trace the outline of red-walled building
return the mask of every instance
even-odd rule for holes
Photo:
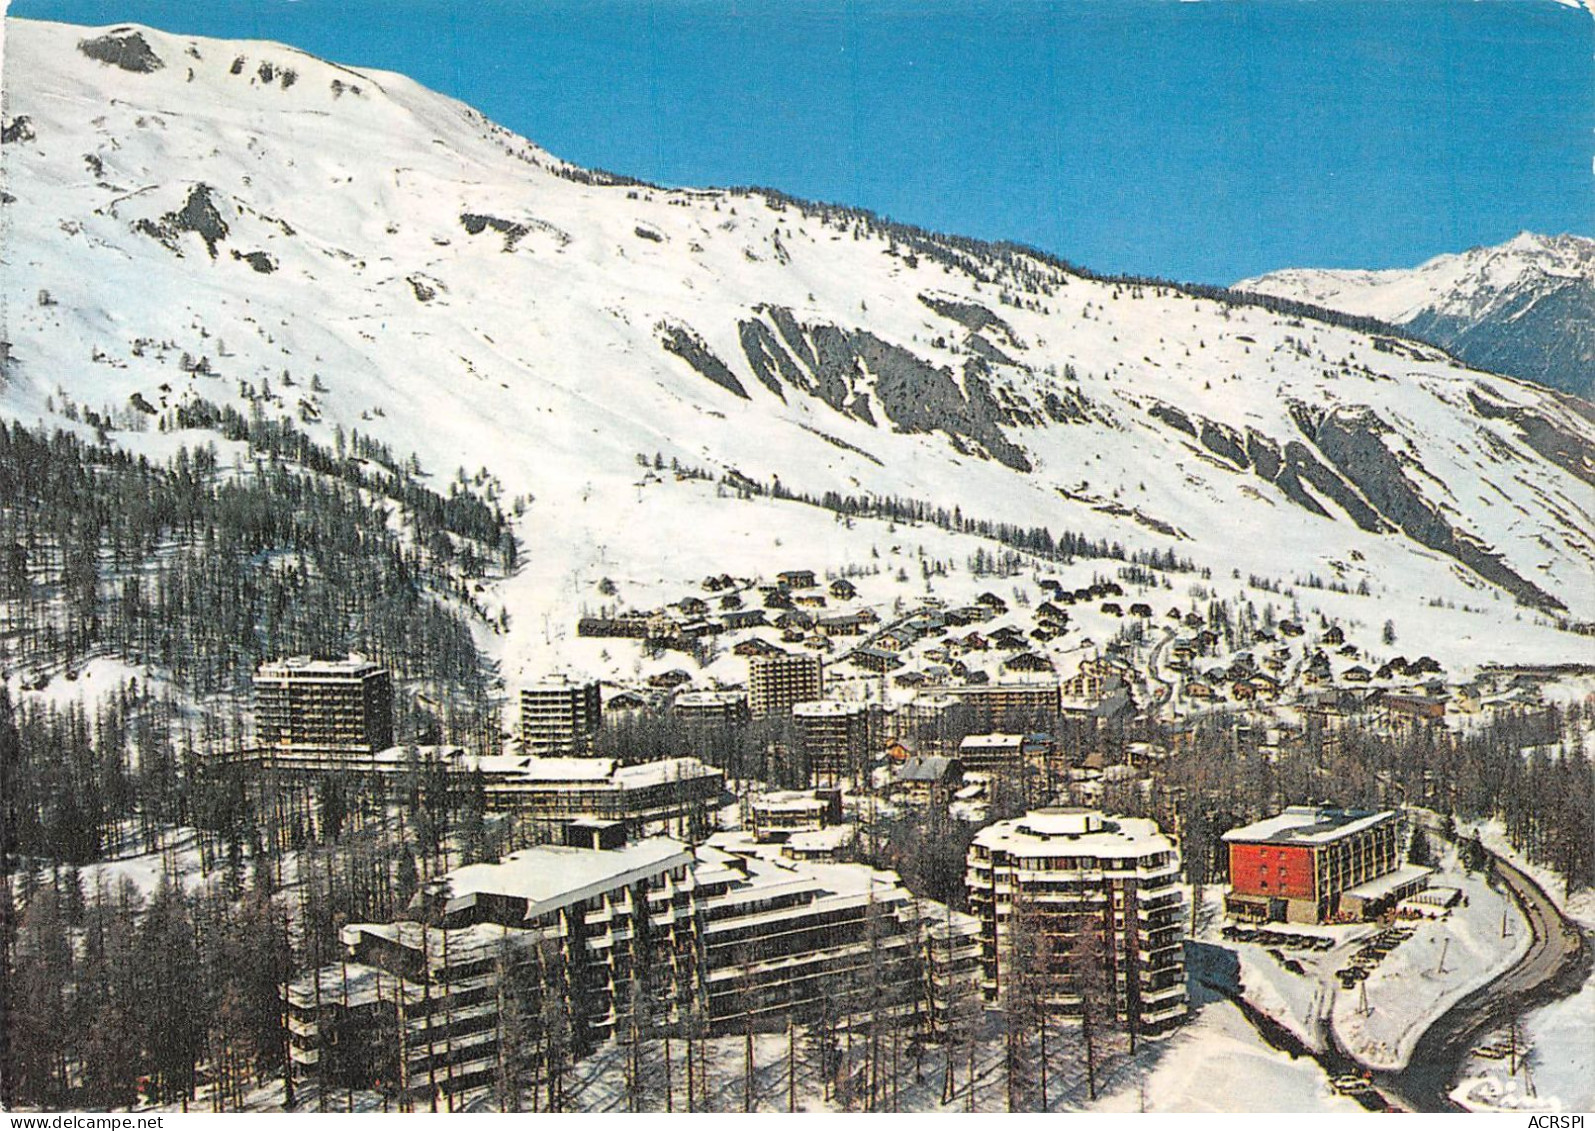
[[[1227,912],[1241,918],[1320,924],[1341,913],[1365,916],[1378,911],[1426,885],[1429,870],[1400,864],[1402,820],[1396,811],[1352,810],[1311,806],[1294,806],[1273,817],[1227,832],[1223,838],[1229,847],[1231,889],[1226,901]]]

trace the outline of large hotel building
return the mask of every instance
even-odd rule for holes
[[[1398,812],[1293,805],[1275,816],[1226,832],[1222,838],[1228,846],[1231,889],[1226,900],[1226,911],[1239,918],[1315,924],[1339,917],[1361,918],[1376,913],[1425,886],[1430,870],[1401,863],[1402,830]]]

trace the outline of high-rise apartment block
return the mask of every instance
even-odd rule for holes
[[[820,699],[823,695],[823,667],[819,657],[805,654],[784,654],[772,656],[754,656],[749,659],[749,707],[753,718],[780,717],[787,715],[794,704]]]
[[[341,661],[295,657],[262,665],[255,675],[257,742],[267,756],[321,762],[366,758],[393,745],[393,692],[389,670],[355,656]]]
[[[591,754],[595,736],[601,721],[601,702],[598,682],[553,681],[525,686],[520,695],[522,752],[537,756],[562,756]]]
[[[1187,1011],[1183,945],[1184,896],[1179,881],[1179,851],[1152,820],[1106,816],[1095,810],[1051,807],[989,826],[977,834],[968,854],[966,884],[970,908],[982,923],[982,986],[989,1000],[1004,1002],[1013,992],[1063,1015],[1077,1015],[1088,1009],[1111,1010],[1121,1024],[1141,1035],[1159,1035],[1183,1021]]]
[[[870,720],[866,704],[826,700],[796,703],[792,708],[792,720],[798,747],[808,762],[811,780],[817,786],[836,786],[847,780],[859,781],[868,770],[870,746]]]

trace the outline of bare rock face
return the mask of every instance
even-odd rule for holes
[[[88,57],[133,73],[150,73],[163,67],[164,63],[155,53],[140,32],[118,29],[106,35],[92,39],[79,41],[78,50]]]

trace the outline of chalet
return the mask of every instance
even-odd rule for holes
[[[1123,682],[1129,671],[1128,666],[1121,661],[1109,658],[1087,658],[1081,664],[1076,674],[1061,682],[1061,694],[1066,697],[1093,699],[1099,698],[1111,688]]]
[[[1181,620],[1183,615],[1181,611],[1178,607],[1171,607],[1166,614],[1166,619],[1177,622]]]
[[[1358,658],[1361,652],[1355,644],[1346,644],[1338,649],[1338,654],[1350,658]]]
[[[1123,617],[1123,610],[1119,604],[1112,602],[1104,602],[1100,607],[1100,611],[1106,614],[1118,617]]]
[[[607,697],[603,703],[603,710],[605,715],[612,715],[619,712],[636,711],[646,710],[650,705],[647,699],[635,692],[627,691],[622,691]]]
[[[1124,595],[1124,591],[1118,583],[1114,582],[1106,582],[1099,586],[1101,596],[1112,596],[1121,597]]]
[[[967,684],[976,685],[980,685],[989,683],[990,677],[988,673],[982,670],[970,670],[963,677]]]
[[[815,593],[811,594],[800,594],[794,598],[794,604],[799,607],[812,608],[822,608],[827,606],[827,598],[822,594]]]
[[[984,606],[998,613],[1006,612],[1008,608],[1007,602],[997,595],[990,592],[985,592],[976,597],[976,603]]]
[[[1414,722],[1435,722],[1443,719],[1446,711],[1446,699],[1424,695],[1390,694],[1384,697],[1382,705],[1388,717],[1393,721],[1399,718],[1410,720]]]
[[[989,650],[989,643],[977,632],[972,632],[958,641],[966,651],[982,650]]]
[[[856,649],[848,655],[847,659],[855,665],[866,670],[878,672],[885,672],[901,666],[902,659],[894,653],[874,647],[862,647]]]
[[[797,609],[788,609],[774,620],[775,626],[784,630],[800,630],[805,631],[814,625],[814,618],[811,614]]]
[[[929,677],[922,671],[912,670],[900,674],[894,677],[894,681],[898,686],[907,687],[921,687],[929,683]]]
[[[1047,627],[1037,627],[1031,631],[1029,635],[1038,642],[1045,643],[1055,638],[1059,633]]]
[[[1339,646],[1345,642],[1344,632],[1338,624],[1330,626],[1321,637],[1321,643],[1333,646]]]
[[[1231,686],[1231,695],[1237,702],[1247,702],[1252,700],[1255,695],[1254,689],[1249,681],[1245,679],[1234,680]]]
[[[921,635],[926,635],[943,630],[946,626],[945,618],[940,611],[928,610],[923,610],[908,617],[904,622],[904,626]]]
[[[1215,697],[1215,693],[1213,687],[1207,683],[1199,680],[1193,680],[1186,683],[1185,688],[1185,694],[1191,699],[1211,699]]]
[[[1196,634],[1195,641],[1198,647],[1204,652],[1216,646],[1220,639],[1217,633],[1213,630],[1204,628]]]
[[[1072,601],[1079,602],[1094,599],[1098,594],[1094,588],[1081,588],[1073,591],[1071,595]]]
[[[761,638],[756,637],[737,643],[733,649],[733,654],[742,657],[781,655],[785,654],[784,650]]]
[[[1196,649],[1193,641],[1188,638],[1181,638],[1176,640],[1171,647],[1171,654],[1174,659],[1183,662],[1188,662],[1196,655]]]
[[[747,610],[733,610],[725,612],[721,615],[721,621],[728,630],[737,630],[763,626],[767,623],[764,609],[749,609]]]
[[[1048,590],[1056,596],[1062,592],[1062,584],[1058,579],[1052,578],[1042,578],[1039,583],[1042,588]]]
[[[1044,601],[1035,608],[1035,615],[1038,620],[1062,620],[1067,622],[1069,615],[1066,611],[1049,601]]]
[[[857,610],[855,614],[863,624],[873,624],[879,622],[879,615],[872,609],[866,607]]]
[[[736,593],[732,593],[724,596],[720,599],[719,604],[720,609],[725,610],[734,610],[741,609],[744,603],[742,597]]]
[[[1371,679],[1371,673],[1367,668],[1360,665],[1356,665],[1348,669],[1341,675],[1344,682],[1368,683]]]
[[[735,582],[729,575],[724,574],[717,576],[713,575],[706,577],[702,583],[702,588],[710,592],[721,592],[735,587]]]
[[[648,680],[648,685],[655,688],[668,689],[676,688],[691,682],[691,674],[679,668],[651,676]]]
[[[834,650],[835,644],[823,635],[817,635],[802,640],[803,646],[812,650],[829,652]]]
[[[963,776],[962,764],[958,759],[934,755],[910,757],[893,771],[894,792],[909,805],[945,807],[961,783]]]
[[[765,594],[762,604],[766,609],[787,609],[793,607],[792,599],[784,592],[777,590]]]
[[[863,633],[865,626],[864,620],[856,614],[838,614],[818,618],[815,625],[815,631],[827,636],[857,636]]]
[[[872,642],[873,647],[888,652],[899,652],[911,646],[918,638],[916,634],[906,627],[899,627],[884,631],[876,635]]]
[[[830,583],[829,592],[832,597],[838,600],[850,600],[857,596],[857,591],[852,582],[844,578],[838,578]]]
[[[690,596],[680,601],[677,606],[684,615],[690,617],[700,617],[708,612],[708,604],[702,599],[694,596]]]
[[[643,614],[627,613],[613,618],[591,617],[579,618],[577,629],[579,636],[602,637],[642,638],[649,636],[649,618]]]
[[[816,587],[817,583],[815,572],[809,570],[790,570],[777,573],[777,583],[788,589],[806,589]]]
[[[1149,618],[1153,615],[1152,610],[1150,605],[1146,603],[1135,603],[1130,606],[1129,612],[1131,616],[1143,618]]]
[[[1004,661],[1003,666],[1006,670],[1024,672],[1038,672],[1051,671],[1055,668],[1051,661],[1035,653],[1027,652],[1022,652]]]
[[[676,635],[679,639],[688,640],[696,640],[707,636],[716,635],[724,631],[726,627],[722,624],[701,619],[697,619],[683,623],[676,627]]]
[[[1279,623],[1278,627],[1281,634],[1288,637],[1298,637],[1304,635],[1304,627],[1299,623],[1292,620],[1284,620]]]
[[[961,606],[947,612],[946,616],[949,624],[969,624],[980,623],[988,621],[996,615],[996,611],[985,605],[976,604],[971,606]]]

